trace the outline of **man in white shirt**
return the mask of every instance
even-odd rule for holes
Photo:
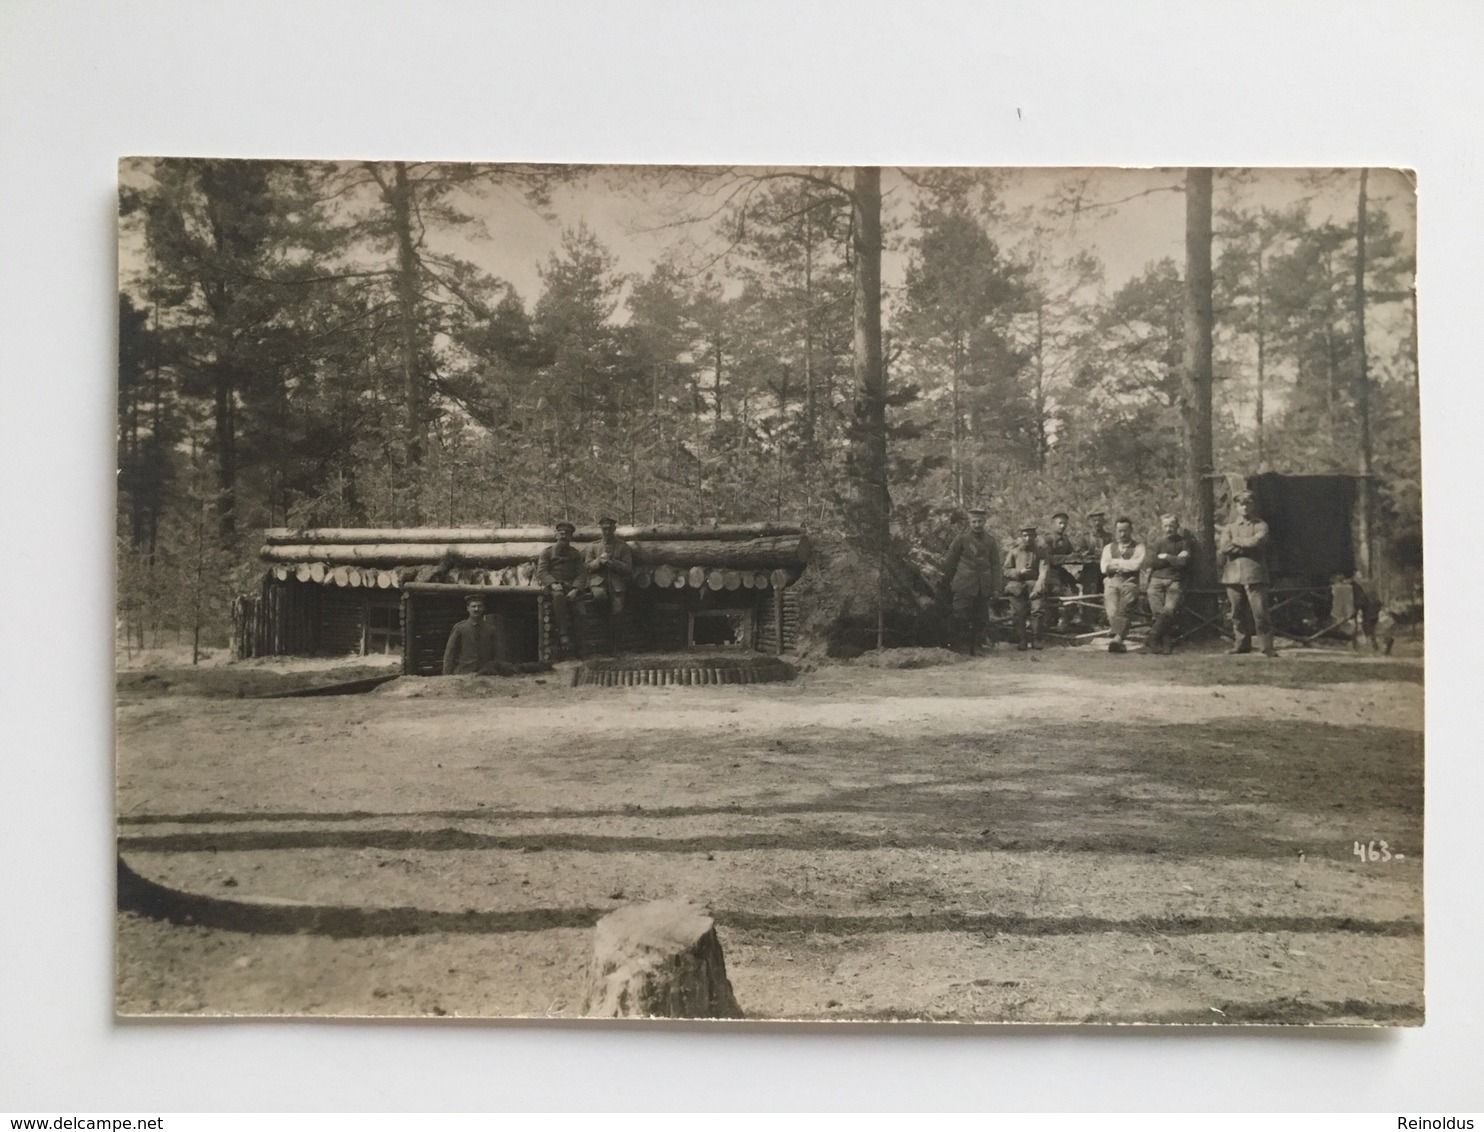
[[[1107,647],[1110,653],[1123,653],[1127,651],[1125,643],[1131,614],[1138,597],[1138,581],[1145,557],[1145,547],[1133,537],[1131,520],[1120,517],[1116,522],[1113,540],[1104,547],[1101,556],[1101,572],[1104,578],[1105,607],[1113,636]]]

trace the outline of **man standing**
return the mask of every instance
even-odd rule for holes
[[[1227,588],[1235,642],[1231,654],[1251,653],[1252,631],[1256,632],[1263,654],[1270,657],[1277,656],[1267,604],[1269,581],[1267,554],[1269,539],[1269,526],[1257,517],[1256,498],[1251,491],[1242,491],[1233,498],[1241,518],[1221,528],[1217,548],[1221,569],[1220,582]],[[1250,615],[1250,627],[1245,612]]]
[[[503,657],[504,649],[503,635],[497,623],[485,619],[485,599],[479,593],[471,593],[465,597],[467,618],[455,624],[446,643],[442,669],[444,675],[495,674]]]
[[[628,544],[616,536],[617,521],[607,515],[597,520],[601,533],[600,540],[588,548],[585,557],[585,565],[589,574],[592,597],[606,610],[614,649],[618,649],[617,626],[624,609],[625,597],[628,583],[633,573],[633,553]]]
[[[969,529],[954,537],[943,564],[943,576],[951,590],[954,630],[967,635],[966,652],[976,656],[985,633],[989,603],[999,592],[1000,582],[999,548],[994,538],[986,530],[986,511],[981,508],[969,508]]]
[[[1102,594],[1103,584],[1099,563],[1103,549],[1111,542],[1113,537],[1105,525],[1106,513],[1102,511],[1090,511],[1085,518],[1092,524],[1092,531],[1083,539],[1081,549],[1088,561],[1084,566],[1081,573],[1082,592],[1087,595]]]
[[[549,593],[561,644],[564,651],[571,651],[573,646],[571,605],[588,587],[589,579],[582,553],[571,545],[571,539],[576,530],[572,522],[562,521],[555,524],[556,542],[542,551],[537,560],[535,582]]]
[[[1120,517],[1116,522],[1113,539],[1102,551],[1100,566],[1104,581],[1105,608],[1112,634],[1108,647],[1109,653],[1123,653],[1127,651],[1125,643],[1129,628],[1131,614],[1137,601],[1139,574],[1144,564],[1146,548],[1133,537],[1131,520]]]
[[[1077,548],[1067,532],[1070,517],[1064,511],[1052,515],[1052,530],[1043,539],[1043,548],[1049,565],[1046,595],[1053,609],[1059,611],[1055,621],[1057,629],[1063,632],[1070,631],[1077,608],[1076,602],[1060,600],[1078,595],[1077,581],[1065,564],[1077,556]]]
[[[1020,528],[1017,545],[1008,552],[1004,560],[1005,592],[1010,596],[1012,625],[1015,631],[1018,651],[1025,651],[1031,647],[1040,648],[1040,622],[1049,564],[1036,544],[1036,529],[1033,525]]]
[[[1145,562],[1152,568],[1148,589],[1148,599],[1153,619],[1147,645],[1149,652],[1168,655],[1174,650],[1168,635],[1174,630],[1175,619],[1183,601],[1184,580],[1192,557],[1191,543],[1181,528],[1179,518],[1173,514],[1161,515],[1161,537],[1149,548]]]

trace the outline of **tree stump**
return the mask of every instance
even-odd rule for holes
[[[743,1017],[726,974],[723,954],[713,921],[706,909],[686,900],[665,900],[625,906],[602,918],[595,927],[594,955],[589,969],[584,1014],[594,1017],[736,1018]]]

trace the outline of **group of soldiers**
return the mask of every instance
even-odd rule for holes
[[[555,542],[541,551],[536,561],[534,582],[550,596],[554,623],[564,652],[574,652],[574,617],[577,604],[589,602],[608,617],[612,627],[624,611],[626,593],[635,568],[631,546],[616,536],[617,522],[610,515],[599,518],[600,539],[581,550],[571,544],[576,526],[564,520],[555,524]],[[443,674],[507,674],[500,625],[485,618],[485,599],[477,592],[466,596],[467,619],[456,624],[445,647]]]
[[[974,507],[968,511],[969,528],[955,537],[942,564],[942,580],[952,604],[955,648],[975,655],[985,638],[991,604],[1002,596],[1008,598],[1012,633],[1019,651],[1041,648],[1042,634],[1053,626],[1064,633],[1073,628],[1084,598],[1101,594],[1109,631],[1108,652],[1126,653],[1131,620],[1141,591],[1141,576],[1152,619],[1145,649],[1162,655],[1173,651],[1175,619],[1183,602],[1197,548],[1175,514],[1161,515],[1159,536],[1146,543],[1135,537],[1130,519],[1119,517],[1109,533],[1104,510],[1088,512],[1089,532],[1077,541],[1068,532],[1069,514],[1058,511],[1047,534],[1039,535],[1036,525],[1021,526],[1015,545],[1002,555],[997,540],[986,530],[986,510]],[[1221,583],[1227,590],[1237,640],[1232,653],[1251,653],[1254,633],[1264,655],[1276,656],[1267,605],[1269,527],[1257,515],[1255,495],[1241,491],[1233,499],[1239,515],[1220,529],[1217,544]]]

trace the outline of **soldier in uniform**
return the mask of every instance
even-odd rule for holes
[[[1263,655],[1277,656],[1267,604],[1270,577],[1267,562],[1269,535],[1268,525],[1257,517],[1256,497],[1251,491],[1241,491],[1233,498],[1241,517],[1220,529],[1217,548],[1218,559],[1221,565],[1220,582],[1226,587],[1230,605],[1235,643],[1230,652],[1234,654],[1251,653],[1252,634],[1255,629]]]
[[[551,597],[553,614],[563,649],[570,651],[573,645],[572,628],[572,602],[579,598],[590,584],[583,554],[570,544],[575,530],[574,524],[563,520],[555,525],[556,542],[542,551],[537,560],[535,579],[537,585],[548,591]]]
[[[1070,517],[1064,511],[1052,515],[1052,530],[1043,538],[1043,550],[1049,563],[1046,597],[1054,599],[1076,596],[1078,592],[1077,580],[1066,566],[1068,560],[1077,557],[1077,548],[1067,531]],[[1070,630],[1077,610],[1076,602],[1057,601],[1048,605],[1059,613],[1054,619],[1056,628],[1064,633]]]
[[[1106,513],[1102,511],[1090,511],[1085,518],[1092,524],[1092,530],[1083,538],[1081,549],[1088,562],[1083,567],[1081,574],[1082,593],[1090,595],[1103,593],[1103,582],[1099,564],[1103,550],[1112,540],[1113,536],[1106,526]]]
[[[1183,601],[1184,582],[1193,554],[1190,540],[1181,528],[1179,518],[1173,514],[1161,515],[1162,535],[1148,549],[1145,560],[1151,571],[1147,594],[1153,620],[1147,644],[1149,652],[1167,655],[1173,651],[1173,645],[1167,635],[1173,630],[1177,613]]]
[[[505,651],[503,635],[497,622],[485,619],[485,598],[474,592],[465,598],[467,618],[455,624],[446,643],[442,669],[444,675],[482,674],[488,675],[497,673]]]
[[[1133,537],[1131,519],[1119,518],[1115,523],[1115,533],[1112,540],[1103,550],[1099,565],[1104,579],[1104,601],[1112,637],[1108,645],[1108,653],[1123,653],[1127,651],[1125,641],[1129,630],[1131,613],[1137,601],[1139,589],[1139,576],[1144,564],[1146,553],[1146,547]]]
[[[590,591],[594,599],[606,610],[609,619],[610,631],[614,629],[623,612],[627,587],[633,572],[633,553],[628,544],[616,536],[617,521],[607,515],[597,520],[601,533],[601,539],[587,548],[585,562],[590,581]],[[615,649],[619,645],[615,630],[611,635]]]
[[[986,529],[986,510],[972,507],[969,511],[969,529],[954,537],[943,564],[943,576],[951,592],[953,620],[957,632],[968,636],[964,646],[969,655],[976,655],[985,632],[990,601],[998,594],[1000,585],[999,546]]]
[[[1036,529],[1033,525],[1020,528],[1017,545],[1006,554],[1003,565],[1006,593],[1010,596],[1012,625],[1015,631],[1018,651],[1025,651],[1031,647],[1040,648],[1040,622],[1049,569],[1049,562],[1036,544]]]

